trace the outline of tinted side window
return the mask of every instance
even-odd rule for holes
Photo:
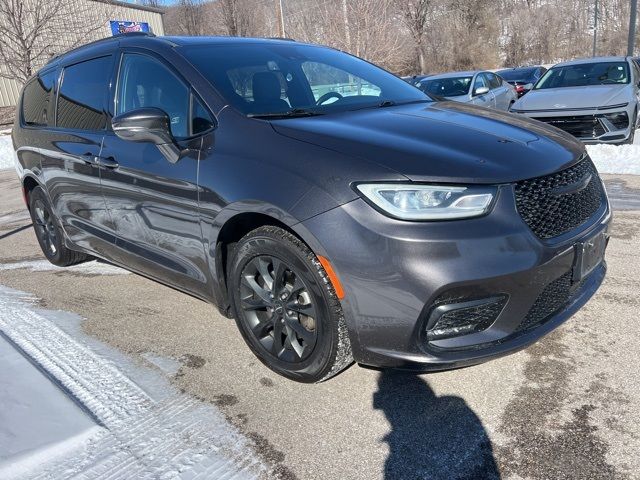
[[[497,76],[493,74],[485,74],[488,76],[489,80],[490,87],[491,89],[498,88],[502,85],[502,83],[501,79]]]
[[[146,107],[156,107],[167,113],[170,119],[172,134],[178,138],[184,138],[189,136],[189,111],[190,95],[189,88],[159,61],[146,55],[136,54],[124,54],[122,61],[119,75],[116,114],[120,114],[136,109]]]
[[[25,86],[23,95],[22,108],[22,117],[25,124],[35,126],[46,126],[49,120],[54,120],[50,118],[51,112],[51,97],[56,78],[56,71],[51,71],[40,75]]]
[[[485,78],[486,77],[482,74],[478,74],[476,78],[474,86],[474,93],[478,88],[485,87],[489,87],[488,83]]]
[[[104,110],[105,102],[111,71],[111,56],[90,60],[64,68],[62,83],[58,97],[57,116],[57,127],[86,130],[103,130],[106,126],[107,117]]]

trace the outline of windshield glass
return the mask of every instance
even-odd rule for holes
[[[328,48],[297,44],[292,41],[291,45],[257,43],[240,45],[194,45],[181,48],[182,53],[212,84],[230,103],[243,113],[253,116],[285,114],[289,112],[321,114],[362,108],[432,100],[426,95],[399,78],[358,58]]]
[[[429,78],[425,79],[417,85],[423,92],[444,97],[450,97],[468,95],[472,81],[473,76],[465,76],[463,77],[435,78],[436,79]]]
[[[615,84],[629,84],[629,70],[627,62],[601,62],[599,63],[590,63],[564,66],[551,68],[540,80],[533,89],[537,90],[542,89],[598,85]]]
[[[532,78],[535,72],[536,68],[524,68],[520,69],[513,69],[498,71],[497,74],[501,76],[504,80],[509,81],[521,81],[528,80]]]

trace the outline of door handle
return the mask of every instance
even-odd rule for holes
[[[80,157],[84,163],[92,165],[95,164],[95,155],[91,153],[85,153]]]
[[[98,156],[94,157],[94,164],[100,167],[111,169],[115,169],[119,166],[118,162],[112,157],[103,157]]]

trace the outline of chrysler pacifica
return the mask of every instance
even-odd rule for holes
[[[329,48],[281,40],[150,36],[131,34],[95,42],[51,60],[24,86],[13,135],[18,171],[39,244],[49,261],[62,267],[97,257],[178,289],[215,305],[225,317],[234,318],[249,348],[269,368],[296,381],[313,382],[329,378],[352,363],[429,371],[472,365],[525,348],[567,320],[594,294],[604,278],[610,211],[602,181],[580,142],[561,130],[519,116],[456,102],[438,101],[391,74],[363,60]]]

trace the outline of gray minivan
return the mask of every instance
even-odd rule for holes
[[[330,378],[355,361],[364,365],[428,371],[472,365],[525,348],[561,324],[587,302],[603,281],[610,210],[602,182],[583,145],[558,129],[509,114],[462,103],[436,100],[393,75],[359,58],[325,47],[281,40],[203,37],[155,37],[143,34],[129,34],[95,42],[54,59],[24,85],[13,135],[24,196],[42,251],[53,264],[65,266],[98,257],[214,304],[225,317],[234,318],[249,348],[271,369],[296,381],[315,382]]]

